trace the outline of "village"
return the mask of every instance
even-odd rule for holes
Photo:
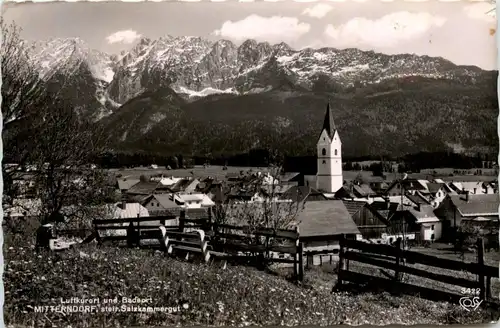
[[[308,258],[308,263],[319,264],[323,262],[323,257],[337,256],[339,249],[338,240],[342,235],[369,243],[384,244],[393,244],[398,237],[403,237],[409,244],[429,247],[435,243],[451,244],[455,246],[460,236],[474,233],[485,237],[487,249],[498,249],[498,211],[499,203],[497,179],[494,175],[474,181],[474,176],[465,176],[462,182],[459,176],[424,179],[403,173],[390,174],[394,177],[371,176],[369,172],[343,171],[340,134],[336,128],[329,103],[317,147],[318,173],[314,176],[304,175],[298,172],[285,172],[280,168],[247,168],[212,166],[208,165],[176,170],[160,170],[155,164],[144,168],[110,170],[109,188],[116,190],[119,201],[107,206],[106,218],[115,219],[171,215],[178,217],[183,213],[187,218],[194,219],[213,217],[218,204],[237,203],[276,203],[287,204],[287,211],[284,215],[291,217],[279,228],[288,228],[297,226],[300,230],[305,252],[321,250],[324,254]],[[24,172],[15,182],[24,189],[25,196],[15,200],[12,207],[5,209],[7,217],[36,216],[37,200],[28,196],[35,183],[29,180],[30,172]]]
[[[498,288],[498,217],[499,199],[496,175],[451,175],[416,174],[400,172],[375,176],[371,171],[348,171],[343,169],[341,133],[335,126],[333,111],[328,103],[317,144],[317,175],[306,175],[300,172],[286,172],[278,165],[266,167],[196,166],[182,169],[160,168],[154,164],[142,167],[101,170],[105,173],[101,190],[94,190],[85,185],[85,179],[101,171],[97,165],[88,165],[77,172],[71,167],[58,168],[66,189],[62,195],[45,198],[46,204],[56,204],[46,213],[36,191],[36,177],[47,177],[34,167],[20,168],[16,165],[8,166],[15,171],[13,183],[19,195],[7,205],[4,198],[4,229],[16,235],[22,245],[31,239],[19,227],[47,218],[36,231],[36,249],[45,248],[50,254],[37,256],[42,260],[48,256],[50,264],[63,255],[71,261],[86,261],[99,252],[117,252],[116,271],[122,258],[120,247],[152,247],[173,260],[170,271],[183,262],[207,263],[213,272],[227,272],[228,265],[236,267],[251,265],[287,277],[300,285],[306,281],[327,281],[327,285],[334,291],[371,282],[389,292],[408,289],[412,295],[458,304],[462,291],[468,286],[479,298],[495,305]],[[89,202],[100,199],[100,203],[83,203],[76,195],[84,190]],[[373,265],[394,270],[394,274],[374,271]],[[137,260],[146,261],[147,256],[132,249]],[[419,276],[408,285],[408,274]],[[472,279],[463,270],[480,275]],[[430,286],[425,278],[438,281]],[[363,287],[368,296],[370,288]],[[103,205],[103,194],[108,194]]]

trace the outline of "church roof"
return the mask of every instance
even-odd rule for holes
[[[332,112],[331,111],[330,102],[328,102],[327,109],[324,120],[322,130],[326,130],[328,135],[330,139],[333,139],[334,133],[335,135],[336,127],[333,118]]]

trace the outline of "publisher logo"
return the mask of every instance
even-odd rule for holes
[[[459,303],[463,309],[464,308],[468,312],[476,310],[480,305],[483,301],[484,300],[480,300],[479,297],[462,297],[461,299],[460,297]]]

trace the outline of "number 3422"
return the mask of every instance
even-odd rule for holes
[[[480,289],[478,288],[461,288],[461,293],[465,295],[479,295],[480,293]]]

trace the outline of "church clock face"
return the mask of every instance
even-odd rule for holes
[[[326,150],[324,147],[322,150],[322,155],[325,156],[326,154]]]

